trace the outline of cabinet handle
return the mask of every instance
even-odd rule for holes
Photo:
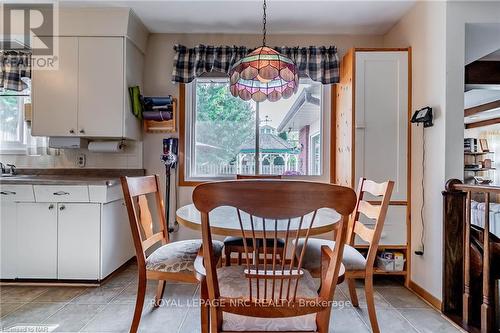
[[[65,209],[65,207],[66,206],[62,205],[59,207],[59,211],[60,209],[61,211]]]
[[[16,195],[16,192],[12,191],[0,191],[0,194],[3,195]]]
[[[85,133],[84,129],[82,129],[78,132],[81,134],[84,134]]]
[[[74,134],[75,132],[75,130],[74,129],[70,129],[69,132],[70,134]]]
[[[53,195],[61,196],[63,195],[67,195],[71,194],[69,192],[61,191],[56,191],[58,192],[54,192]]]
[[[48,208],[50,210],[52,210],[54,207],[53,203],[52,205],[51,203]]]

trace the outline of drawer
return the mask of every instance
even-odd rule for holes
[[[382,232],[379,244],[382,245],[406,245],[406,206],[389,206],[386,218]],[[360,220],[368,227],[372,229],[374,228],[374,220],[367,219],[362,215]],[[368,244],[363,241],[357,236],[355,244]]]
[[[74,185],[76,186],[64,185],[34,185],[34,190],[36,202],[89,202],[89,195],[88,186]]]
[[[12,185],[2,184],[0,187],[0,200],[4,201],[13,202],[33,202],[35,199],[32,185]]]
[[[120,184],[115,184],[111,186],[101,185],[89,185],[89,194],[90,202],[107,203],[115,201],[123,198],[123,192]]]

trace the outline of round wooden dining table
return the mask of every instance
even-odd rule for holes
[[[211,232],[216,235],[241,237],[242,235],[237,213],[237,209],[233,207],[222,206],[215,209],[209,213],[209,217],[211,228]],[[309,234],[310,236],[322,234],[332,231],[336,228],[336,224],[340,221],[341,217],[338,213],[331,209],[324,208],[318,210]],[[201,217],[200,213],[192,203],[179,208],[176,213],[177,221],[182,225],[192,229],[201,231]],[[264,228],[262,219],[254,217],[254,229],[256,237],[263,237],[264,229],[267,229],[267,237],[274,235],[275,227],[275,222],[278,237],[284,237],[287,229],[288,220],[276,220],[266,219],[266,228]],[[304,236],[311,222],[313,214],[311,213],[304,217],[300,230],[299,236]],[[244,212],[240,212],[245,233],[252,231],[250,220],[250,216]],[[300,218],[295,218],[290,220],[290,234],[295,236],[299,228],[300,222]]]
[[[209,213],[209,217],[211,228],[211,232],[216,235],[241,237],[242,235],[236,207],[221,206],[213,210]],[[336,229],[337,224],[341,219],[341,215],[331,209],[324,208],[318,210],[309,234],[311,236],[327,233]],[[176,212],[176,217],[178,222],[182,225],[201,232],[201,214],[192,203],[181,207]],[[300,227],[300,218],[291,219],[289,229],[290,235],[295,236],[300,228],[299,237],[304,237],[312,220],[313,212],[305,216]],[[255,237],[265,237],[263,225],[264,221],[260,218],[253,218]],[[276,220],[276,227],[277,237],[284,237],[288,226],[288,220]],[[250,216],[245,212],[241,212],[242,224],[245,232],[248,236],[252,231],[250,220]],[[266,220],[267,237],[274,236],[275,229],[274,220]],[[337,283],[342,283],[345,276],[345,266],[341,264]]]

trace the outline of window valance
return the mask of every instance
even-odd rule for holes
[[[31,78],[31,53],[27,52],[7,51],[0,51],[0,88],[17,91],[21,91],[27,88],[29,86],[20,79],[22,78]]]
[[[175,45],[174,48],[175,53],[172,77],[172,82],[185,83],[192,82],[195,78],[200,76],[204,73],[213,72],[220,72],[228,74],[231,67],[236,62],[253,50],[242,46],[216,46],[198,45],[193,48],[188,48],[182,45]],[[325,84],[339,83],[339,61],[336,46],[310,46],[308,47],[274,47],[275,50],[292,59],[295,63],[300,76],[307,76],[313,80]]]

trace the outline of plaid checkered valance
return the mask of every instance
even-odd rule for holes
[[[242,46],[214,46],[198,45],[193,48],[188,48],[181,45],[175,45],[174,48],[175,53],[172,77],[172,82],[185,83],[189,83],[204,73],[211,72],[222,72],[228,74],[233,64],[253,50]],[[318,47],[314,46],[308,47],[275,47],[274,49],[279,52],[290,58],[294,61],[299,72],[300,76],[307,76],[313,80],[326,84],[339,83],[339,60],[336,47],[332,46],[327,47],[323,46]]]
[[[27,88],[29,86],[20,79],[22,78],[31,78],[31,53],[26,52],[8,51],[0,51],[0,88],[17,91],[21,91]]]

